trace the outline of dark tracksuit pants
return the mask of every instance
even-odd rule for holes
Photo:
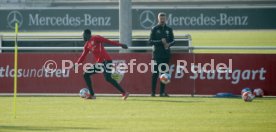
[[[104,61],[103,63],[99,63],[95,65],[101,65],[101,67],[102,67],[105,80],[114,86],[116,89],[122,93],[125,93],[124,89],[118,84],[118,82],[111,77],[111,72],[107,72],[111,70],[112,69],[107,69],[106,66],[107,65],[112,63],[111,59],[110,61]],[[92,87],[92,83],[90,77],[90,76],[94,74],[99,73],[99,71],[102,69],[97,68],[94,64],[93,68],[89,69],[85,72],[84,73],[83,77],[84,77],[86,84],[92,96],[94,95],[94,92]]]
[[[156,73],[153,73],[152,76],[152,94],[155,94],[156,92],[156,86],[157,80],[159,77],[159,73],[160,73],[158,69],[158,66],[163,63],[169,64],[169,58],[167,59],[156,59],[154,60],[157,65],[154,66],[154,71],[156,71]],[[166,93],[165,92],[165,84],[164,84],[160,82],[160,94]],[[165,68],[167,67],[163,66],[161,67],[162,71],[164,71],[167,69]]]

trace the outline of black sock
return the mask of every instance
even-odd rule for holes
[[[91,81],[90,76],[87,72],[86,74],[85,72],[84,77],[87,87],[88,88],[91,95],[94,96],[94,91],[93,90]]]
[[[112,78],[106,80],[113,85],[116,89],[122,93],[125,93],[125,91],[117,82],[117,81]]]
[[[165,93],[165,83],[164,85],[161,81],[160,83],[160,95]]]

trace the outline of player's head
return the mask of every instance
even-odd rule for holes
[[[84,41],[88,41],[91,37],[91,30],[89,29],[85,29],[83,32],[83,39]]]
[[[166,14],[164,12],[160,12],[158,15],[158,24],[164,25],[166,22]]]

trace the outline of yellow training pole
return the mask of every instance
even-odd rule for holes
[[[17,75],[18,69],[17,71],[18,67],[17,63],[18,61],[18,46],[17,42],[18,32],[18,23],[15,23],[15,38],[14,53],[14,118],[16,118],[16,106],[17,90]]]

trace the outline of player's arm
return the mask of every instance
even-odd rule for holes
[[[153,27],[151,30],[149,41],[149,45],[152,45],[150,46],[155,45],[156,45],[160,43],[161,42],[160,38],[159,40],[155,38],[155,30]]]
[[[88,42],[87,42],[84,47],[83,51],[81,55],[77,61],[77,64],[82,63],[85,59],[87,55],[89,52],[89,50],[87,46],[88,44]]]
[[[174,34],[173,33],[173,29],[171,29],[170,32],[169,43],[168,41],[169,47],[170,47],[174,45],[175,45]]]
[[[83,51],[81,55],[78,59],[76,63],[74,64],[73,69],[75,70],[78,66],[78,64],[82,63],[85,59],[88,53],[89,53],[89,49],[87,47],[87,43],[84,47]]]
[[[128,47],[126,44],[122,44],[118,42],[114,41],[112,41],[103,37],[99,36],[97,36],[98,41],[103,42],[101,43],[111,44],[109,45],[119,46],[125,49],[129,48]]]

